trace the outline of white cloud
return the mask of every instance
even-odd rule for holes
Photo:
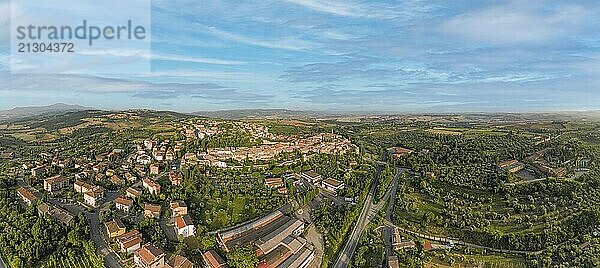
[[[538,5],[534,3],[525,3],[523,1],[491,7],[459,15],[448,20],[442,26],[442,31],[471,40],[495,43],[510,43],[533,42],[544,41],[567,36],[570,33],[577,32],[582,25],[585,18],[590,15],[590,11],[583,7],[574,5],[561,7],[554,10],[540,10]]]
[[[144,59],[153,60],[162,60],[184,62],[200,63],[220,65],[237,65],[244,64],[246,63],[241,61],[225,60],[221,59],[209,58],[190,56],[185,56],[168,54],[152,53],[150,54],[144,51],[133,50],[123,49],[108,49],[104,50],[82,50],[77,54],[92,56],[104,56],[127,57],[139,57]]]
[[[290,3],[304,7],[318,12],[347,17],[377,19],[391,19],[404,21],[416,18],[423,18],[429,16],[428,13],[435,8],[430,2],[418,0],[408,0],[392,3],[392,1],[381,3],[372,2],[360,3],[347,0],[343,1],[335,0],[321,1],[323,0],[284,0]]]
[[[201,79],[216,79],[220,81],[246,81],[257,78],[257,74],[242,72],[225,72],[209,71],[187,70],[170,70],[168,71],[154,71],[148,75],[144,76],[142,75],[137,77],[148,78],[163,78],[188,79],[192,79],[196,80]]]
[[[299,39],[295,37],[283,37],[273,40],[261,40],[225,31],[212,27],[197,24],[197,26],[212,34],[228,40],[251,45],[263,47],[276,49],[295,50],[307,50],[312,48],[315,46],[312,42],[304,40]]]
[[[311,0],[286,0],[286,1],[317,11],[341,16],[358,17],[364,16],[360,12],[358,6],[347,3],[341,3],[331,0],[327,1]]]

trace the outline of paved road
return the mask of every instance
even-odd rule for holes
[[[110,249],[107,243],[104,239],[103,233],[103,225],[99,223],[98,212],[93,213],[85,213],[86,218],[87,218],[90,225],[90,234],[96,246],[97,252],[101,254],[104,258],[105,265],[110,268],[122,268],[118,256]]]
[[[389,198],[388,206],[386,210],[386,220],[391,222],[391,215],[393,212],[396,198],[396,194],[399,182],[399,176],[408,170],[397,168],[396,177],[392,185]],[[393,227],[385,225],[383,228],[382,234],[385,248],[385,260],[389,260],[387,259],[394,254],[395,254],[392,245],[392,241]]]
[[[6,266],[1,256],[0,257],[0,268],[6,268]]]
[[[87,220],[90,228],[90,235],[96,247],[98,253],[104,257],[105,265],[110,268],[122,268],[119,258],[109,247],[107,243],[104,239],[103,230],[105,226],[99,222],[99,209],[97,209],[91,213],[86,211],[83,207],[57,199],[52,198],[47,201],[53,204],[64,208],[68,211],[75,215],[79,213],[83,213]],[[106,197],[101,207],[108,206],[119,196],[119,192],[115,191],[105,191]]]
[[[382,165],[378,165],[377,172],[370,189],[357,222],[343,250],[338,257],[334,266],[334,268],[341,268],[348,267],[361,235],[368,223],[374,218],[381,208],[385,205],[385,201],[391,196],[391,192],[397,187],[398,179],[402,171],[399,169],[395,176],[391,186],[386,193],[380,202],[374,205],[373,201],[377,187],[379,175],[382,169]]]
[[[351,260],[352,255],[356,248],[360,235],[366,226],[369,220],[369,215],[372,211],[373,203],[374,196],[377,188],[378,180],[379,175],[382,169],[381,165],[377,165],[377,171],[370,188],[357,222],[353,229],[351,234],[338,258],[335,263],[334,268],[343,268],[348,267]]]

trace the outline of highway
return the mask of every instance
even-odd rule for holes
[[[343,249],[335,263],[334,268],[341,268],[348,267],[361,235],[367,225],[385,204],[386,200],[390,198],[392,192],[394,192],[397,187],[399,177],[403,172],[404,170],[398,169],[391,186],[386,193],[380,202],[376,204],[373,203],[375,194],[377,188],[379,175],[382,169],[381,162],[377,168],[376,175],[372,183],[362,208],[361,213],[355,226]]]

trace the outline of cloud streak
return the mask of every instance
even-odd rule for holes
[[[540,42],[564,37],[569,34],[576,33],[578,28],[585,22],[585,18],[594,13],[589,9],[583,6],[569,4],[550,10],[539,3],[526,1],[514,1],[509,4],[501,4],[461,14],[451,18],[442,25],[442,31],[471,40],[495,43],[511,43]]]

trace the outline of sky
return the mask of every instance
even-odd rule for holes
[[[132,53],[126,50],[98,50],[93,52],[107,60],[131,60],[136,57],[150,62],[150,72],[103,75],[92,73],[67,71],[61,72],[15,73],[11,71],[10,34],[11,6],[9,0],[0,0],[0,110],[19,106],[42,105],[60,102],[104,109],[144,108],[185,112],[215,110],[259,108],[279,108],[324,111],[439,112],[523,112],[600,110],[600,6],[594,1],[436,1],[281,0],[277,1],[153,0],[150,7],[151,41],[149,53]],[[84,62],[63,63],[76,69]],[[44,67],[53,69],[56,63],[50,62]]]

